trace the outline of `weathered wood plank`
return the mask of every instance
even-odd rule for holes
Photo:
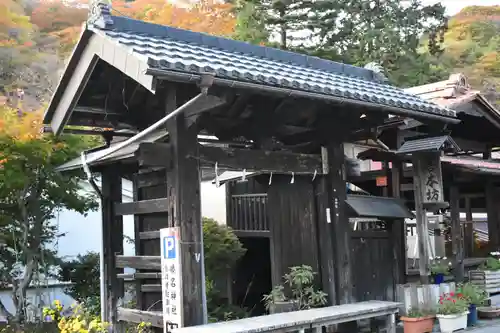
[[[305,329],[338,324],[365,319],[387,316],[397,313],[402,304],[398,303],[378,301],[364,302],[335,306],[300,311],[296,311],[242,319],[192,327],[186,327],[175,329],[175,333],[246,333],[269,332],[296,332]],[[357,330],[351,332],[357,332]]]
[[[124,215],[147,214],[163,212],[168,212],[168,198],[159,198],[157,199],[143,200],[135,202],[119,203],[115,204],[115,213],[118,215]]]
[[[160,169],[155,169],[153,170],[141,170],[141,172],[136,175],[137,189],[149,187],[162,184],[166,184],[166,171],[164,168]]]
[[[299,174],[314,174],[315,170],[319,175],[321,172],[321,158],[319,155],[301,154],[278,151],[252,150],[248,149],[212,147],[200,145],[198,151],[199,157],[191,155],[192,158],[199,158],[201,163],[207,163],[212,165],[217,162],[220,167],[224,167],[237,169],[258,170],[262,172],[293,172]]]
[[[162,292],[162,288],[161,284],[144,284],[142,285],[141,286],[141,291],[144,292]]]
[[[141,143],[135,155],[140,166],[159,167],[163,167],[169,170],[172,168],[173,158],[173,149],[171,143],[155,143],[150,142],[146,143]]]
[[[350,243],[351,237],[351,231],[346,212],[346,200],[347,196],[346,189],[346,177],[344,163],[344,147],[342,143],[331,142],[327,147],[327,158],[330,171],[328,175],[332,187],[333,205],[331,212],[332,214],[332,228],[331,237],[333,237],[332,241],[335,247],[334,252],[336,254],[335,267],[338,279],[337,284],[338,288],[337,293],[337,299],[340,304],[346,304],[352,302],[353,296],[353,292],[351,258],[351,247]]]
[[[139,233],[139,237],[141,240],[145,240],[160,239],[160,231],[145,231]]]
[[[273,285],[281,284],[283,275],[288,273],[290,268],[299,265],[309,265],[316,273],[320,266],[317,243],[317,232],[315,222],[315,206],[312,182],[310,176],[295,176],[294,183],[290,185],[290,176],[280,175],[275,175],[268,191],[268,206],[273,208],[268,210],[273,251],[271,259],[273,264],[272,273],[272,281]]]
[[[407,262],[406,257],[406,229],[404,220],[397,220],[392,222],[390,228],[392,240],[394,261],[393,268],[394,270],[395,284],[404,284],[406,281],[406,268]],[[403,175],[403,164],[400,162],[392,162],[392,168],[387,172],[390,172],[389,181],[389,195],[395,198],[401,198],[401,184],[404,180]]]
[[[120,268],[131,268],[140,269],[159,270],[161,269],[160,256],[130,256],[116,255],[116,266]]]
[[[117,277],[121,279],[128,280],[132,280],[151,279],[159,279],[161,278],[161,274],[159,271],[158,273],[154,272],[146,272],[142,273],[126,273],[118,274]]]
[[[140,310],[130,309],[119,307],[117,311],[119,321],[134,323],[138,324],[143,322],[150,323],[153,327],[157,327],[162,328],[163,326],[163,317],[161,312],[145,311]]]
[[[103,302],[106,302],[106,310],[104,314],[105,320],[116,326],[117,320],[117,316],[116,312],[118,299],[124,296],[124,286],[122,280],[117,279],[117,274],[122,273],[124,269],[120,269],[116,264],[115,259],[115,253],[123,253],[123,218],[116,215],[115,209],[117,204],[122,201],[122,183],[121,174],[107,166],[102,173],[102,221],[104,252],[104,273],[105,293]]]
[[[167,189],[169,204],[168,225],[180,227],[180,235],[181,243],[180,248],[181,266],[183,279],[182,284],[182,306],[184,326],[200,325],[204,323],[203,288],[205,282],[202,273],[203,266],[202,232],[199,160],[186,157],[191,156],[198,157],[199,144],[197,139],[198,129],[194,126],[189,127],[184,114],[180,114],[167,122],[166,126],[173,149],[173,168],[167,174]],[[168,114],[178,108],[176,86],[170,85],[165,92],[165,113]]]

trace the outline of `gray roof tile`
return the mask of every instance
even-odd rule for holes
[[[310,92],[372,103],[449,117],[455,117],[455,113],[450,110],[403,91],[403,90],[378,81],[371,70],[334,62],[318,58],[276,49],[254,45],[165,26],[157,25],[121,17],[112,17],[113,23],[106,31],[93,27],[90,28],[129,48],[131,52],[145,58],[151,68],[176,71],[188,73],[215,72],[217,77],[233,80]]]
[[[450,136],[443,136],[431,137],[423,138],[419,139],[409,140],[403,143],[400,148],[396,152],[396,154],[408,154],[420,152],[437,152],[442,150],[446,152],[456,152],[460,151],[460,148]]]

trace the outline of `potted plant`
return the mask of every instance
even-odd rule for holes
[[[400,318],[403,323],[404,327],[404,333],[427,333],[432,332],[434,324],[435,318],[435,314],[430,310],[426,310],[410,309],[405,316],[403,316]]]
[[[265,304],[266,308],[271,314],[276,313],[288,312],[298,310],[298,306],[294,300],[289,300],[285,295],[284,291],[284,287],[280,285],[274,287],[269,294],[264,295],[263,300]]]
[[[469,271],[469,280],[476,285],[481,285],[485,290],[489,294],[493,293],[500,292],[500,259],[493,257],[497,255],[497,252],[491,252],[489,257],[479,266],[478,270]]]
[[[309,309],[311,308],[324,306],[327,302],[326,298],[327,294],[319,290],[315,290],[313,286],[315,273],[310,266],[304,265],[290,268],[290,272],[284,275],[284,285],[275,286],[269,294],[263,296],[263,300],[267,310],[271,313],[275,313]]]
[[[480,306],[485,305],[488,299],[488,295],[484,288],[480,287],[469,282],[459,286],[457,290],[458,296],[466,299],[469,305],[469,312],[467,320],[467,326],[473,326],[477,324],[478,315],[477,312],[477,307]]]
[[[469,305],[467,300],[462,296],[464,295],[451,292],[452,293],[446,293],[440,296],[439,302],[437,310],[437,317],[439,322],[441,333],[450,333],[456,330],[465,329],[467,326],[467,319],[468,309]]]
[[[433,275],[435,284],[440,284],[444,282],[444,276],[449,275],[451,266],[451,262],[447,261],[447,258],[445,257],[442,258],[436,257],[431,262],[430,270],[432,275]]]
[[[491,252],[490,254],[491,256],[487,258],[485,262],[482,263],[479,267],[480,270],[485,271],[493,271],[495,272],[500,270],[500,259],[496,258],[498,252]]]

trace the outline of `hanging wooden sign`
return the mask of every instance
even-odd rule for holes
[[[441,153],[426,153],[424,154],[415,154],[414,159],[414,170],[416,178],[420,182],[424,207],[440,207],[444,205],[443,184],[441,164],[440,157]]]

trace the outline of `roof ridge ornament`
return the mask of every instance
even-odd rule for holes
[[[111,15],[112,6],[111,4],[111,0],[91,0],[89,7],[89,13],[87,21],[87,24],[94,26],[101,29],[109,29],[113,25],[113,21]]]
[[[462,73],[456,73],[450,75],[449,80],[454,88],[455,92],[460,93],[458,94],[463,94],[470,90],[471,88],[470,83],[469,85],[468,79],[466,75]]]
[[[364,68],[372,71],[374,75],[375,80],[385,83],[390,82],[385,73],[385,70],[379,63],[375,62],[368,62],[364,67]]]

